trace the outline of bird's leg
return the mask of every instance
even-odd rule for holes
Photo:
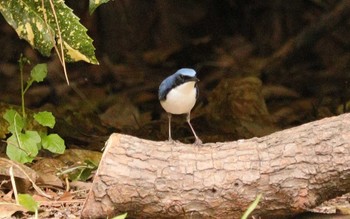
[[[192,126],[190,122],[190,113],[188,113],[187,116],[187,122],[189,125],[195,137],[195,141],[194,144],[199,145],[203,144],[202,143],[202,142],[196,134],[195,131]]]
[[[168,126],[169,140],[168,138],[169,142],[173,142],[175,140],[172,139],[171,130],[171,118],[172,116],[169,112],[168,115],[168,119],[169,123]]]

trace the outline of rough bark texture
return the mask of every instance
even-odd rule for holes
[[[232,142],[214,143],[207,143],[202,146],[188,145],[180,143],[156,142],[119,134],[112,134],[109,139],[91,190],[84,206],[82,213],[82,218],[96,218],[110,216],[126,212],[130,218],[239,218],[247,207],[260,192],[264,195],[253,215],[263,218],[282,218],[297,214],[314,207],[324,201],[350,191],[350,114],[345,114],[337,117],[328,118],[272,134],[268,136]]]

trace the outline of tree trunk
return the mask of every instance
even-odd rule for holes
[[[254,138],[232,142],[210,143],[200,146],[178,143],[156,142],[120,134],[112,134],[109,139],[92,187],[82,211],[82,218],[96,218],[116,215],[127,212],[129,218],[239,218],[260,192],[263,196],[253,215],[263,218],[282,218],[298,214],[316,206],[322,202],[350,191],[350,113],[335,117],[328,118],[279,132],[260,138]]]

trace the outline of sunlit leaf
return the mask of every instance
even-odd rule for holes
[[[43,12],[48,10],[44,10],[41,6],[41,1],[27,0],[0,0],[0,11],[6,20],[15,30],[20,38],[25,39],[32,46],[45,56],[49,56],[54,45],[54,29],[46,24],[43,17]]]
[[[38,82],[42,82],[47,75],[47,64],[43,63],[45,64],[38,64],[35,66],[34,67],[31,71],[31,77],[34,81]]]
[[[56,12],[56,14],[62,39],[66,61],[71,62],[83,61],[94,64],[99,64],[95,56],[95,49],[92,43],[92,39],[87,35],[87,29],[79,22],[79,18],[73,13],[72,9],[67,6],[62,0],[53,0]],[[60,48],[60,41],[58,31],[58,27],[50,7],[49,1],[45,1],[45,6],[48,10],[48,21],[55,31],[55,35],[58,40],[57,44]]]
[[[0,0],[0,11],[6,20],[16,31],[20,38],[23,38],[42,54],[46,56],[50,55],[51,51],[55,44],[60,48],[61,43],[63,45],[65,60],[69,62],[75,62],[80,60],[94,64],[99,64],[95,56],[95,49],[92,43],[92,39],[86,34],[87,30],[79,21],[79,19],[67,5],[61,0],[50,0],[53,4],[53,11],[49,0],[42,1],[26,0]]]
[[[19,204],[26,208],[28,211],[33,212],[37,211],[39,207],[39,204],[35,201],[33,197],[28,194],[18,194],[18,198]]]
[[[24,150],[20,149],[16,135],[11,135],[7,140],[6,154],[10,159],[18,162],[23,163],[31,162],[34,158],[29,156],[28,155]]]
[[[8,157],[12,160],[19,161],[17,162],[24,163],[31,162],[36,156],[38,153],[39,148],[38,147],[39,142],[40,144],[41,139],[39,135],[36,131],[28,131],[25,133],[18,133],[14,134],[7,139],[7,148],[6,153]]]
[[[38,153],[37,149],[31,149],[32,147],[36,148],[34,147],[38,148],[37,143],[38,145],[41,141],[41,138],[37,131],[27,131],[23,134],[19,135],[22,142],[24,143],[23,148],[27,150],[30,154],[34,154],[36,155]]]
[[[3,116],[3,117],[9,124],[8,130],[12,133],[21,132],[24,126],[24,120],[20,114],[16,111],[12,109],[8,109]]]
[[[42,138],[42,142],[43,148],[48,150],[54,153],[61,154],[63,154],[65,149],[65,145],[64,141],[59,135],[55,134],[52,134],[45,136]]]
[[[46,126],[52,128],[54,127],[56,120],[55,122],[55,118],[51,112],[44,111],[42,112],[41,112],[34,114],[34,119],[40,124],[44,126]]]

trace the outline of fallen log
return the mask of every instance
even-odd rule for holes
[[[233,142],[209,143],[199,146],[179,143],[157,142],[120,134],[112,134],[108,141],[91,189],[82,211],[82,218],[104,218],[127,212],[129,218],[239,218],[258,194],[263,194],[262,198],[257,208],[253,213],[257,218],[282,218],[296,215],[314,207],[325,201],[350,191],[350,114],[344,114],[339,116],[324,119],[275,133],[264,137],[241,140]]]

